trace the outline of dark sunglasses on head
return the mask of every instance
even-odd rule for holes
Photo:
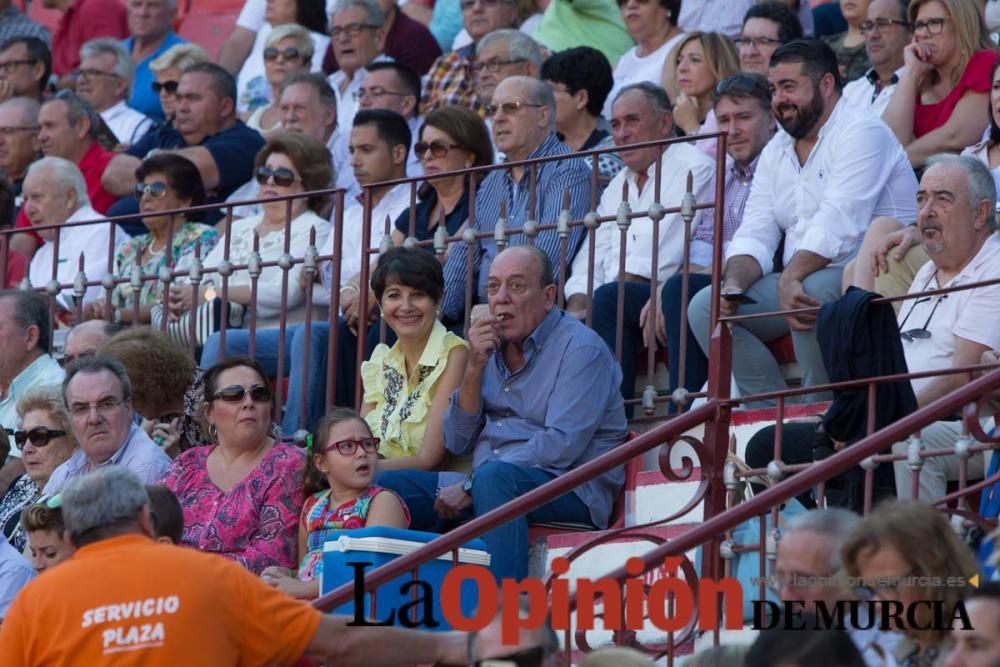
[[[544,647],[536,647],[503,656],[479,660],[474,663],[475,667],[542,667],[544,656]]]
[[[21,430],[12,431],[8,430],[8,433],[13,436],[16,446],[20,451],[28,440],[36,447],[43,447],[49,444],[52,439],[58,438],[66,435],[66,431],[50,429],[43,426],[38,426],[27,431]]]
[[[161,181],[156,181],[149,183],[137,183],[135,187],[135,195],[136,199],[140,199],[147,193],[152,199],[160,199],[164,197],[168,189],[167,184]]]
[[[323,454],[336,449],[341,455],[350,456],[355,454],[359,446],[365,453],[376,453],[380,445],[380,439],[372,437],[355,440],[343,440],[332,443],[323,448]]]
[[[250,397],[253,401],[259,403],[263,403],[270,402],[272,398],[272,393],[269,387],[257,383],[248,389],[242,386],[236,385],[226,387],[218,391],[212,396],[212,400],[220,400],[233,403],[242,402],[249,390]]]
[[[296,47],[289,47],[284,49],[280,49],[273,47],[268,47],[264,49],[263,54],[264,60],[270,62],[276,61],[279,55],[286,61],[299,59],[301,56],[301,51]]]
[[[165,91],[169,94],[176,94],[179,85],[178,81],[171,80],[164,82],[154,81],[152,84],[152,89],[157,96],[161,91]]]
[[[714,91],[714,97],[717,101],[721,96],[734,94],[738,96],[752,95],[753,93],[757,92],[770,99],[771,95],[766,79],[759,75],[743,74],[739,74],[723,79],[716,84]]]
[[[456,144],[450,144],[441,140],[436,140],[429,143],[422,142],[417,142],[413,147],[414,153],[418,159],[422,159],[425,153],[429,151],[433,157],[438,158],[444,157],[450,149],[461,148]]]
[[[261,165],[257,170],[255,176],[259,184],[264,185],[273,177],[274,184],[283,187],[287,187],[296,182],[298,178],[291,169],[281,167],[274,169],[266,165]]]

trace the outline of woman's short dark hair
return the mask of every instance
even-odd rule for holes
[[[113,336],[102,349],[102,353],[116,358],[125,366],[132,384],[134,408],[146,418],[153,419],[162,416],[156,412],[177,403],[191,384],[196,368],[189,352],[160,331],[147,326],[127,328]]]
[[[333,180],[332,158],[329,150],[323,142],[311,136],[295,131],[280,131],[271,134],[263,148],[256,155],[254,167],[255,171],[266,162],[267,158],[273,153],[283,154],[288,157],[299,173],[304,191],[328,190]],[[329,194],[309,196],[307,205],[314,213],[322,210],[329,200]]]
[[[392,247],[381,255],[377,266],[371,277],[371,286],[378,300],[381,301],[384,291],[392,284],[398,284],[421,290],[427,294],[436,302],[440,302],[444,289],[443,269],[440,261],[434,254],[419,248]]]
[[[214,399],[215,394],[219,391],[218,382],[219,377],[224,371],[234,368],[246,367],[256,371],[262,383],[269,386],[269,375],[262,365],[253,358],[242,356],[231,356],[221,360],[206,370],[203,376],[205,403],[211,403]]]
[[[778,25],[778,40],[784,43],[803,37],[803,31],[801,23],[797,15],[784,2],[776,1],[770,1],[757,3],[748,9],[743,20],[744,26],[749,19],[756,18],[772,21]]]
[[[587,112],[593,116],[600,116],[605,102],[613,87],[613,74],[612,69],[605,55],[600,51],[588,46],[580,46],[555,53],[544,62],[540,71],[539,79],[564,84],[570,93],[574,94],[580,90],[586,90],[588,94]]]
[[[678,25],[682,4],[682,0],[660,0],[660,3],[665,9],[669,10],[669,20],[672,25]]]
[[[473,166],[485,166],[492,165],[494,161],[494,153],[488,129],[479,115],[467,107],[450,105],[438,109],[427,114],[421,127],[419,135],[422,140],[424,128],[433,127],[445,133],[458,145],[474,154]]]
[[[161,173],[165,175],[168,184],[181,199],[191,199],[191,206],[198,206],[204,204],[206,200],[205,188],[199,170],[191,160],[174,153],[158,153],[145,159],[135,171],[137,181],[142,182],[148,174]],[[200,214],[193,214],[196,218]]]

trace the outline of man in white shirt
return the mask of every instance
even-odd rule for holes
[[[924,297],[919,294],[929,290],[1000,279],[1000,244],[995,216],[996,188],[990,172],[980,161],[968,156],[940,155],[931,158],[921,180],[917,196],[919,212],[917,224],[923,247],[931,259],[917,273],[908,293],[915,297],[902,302],[898,318],[908,370],[912,373],[978,364],[984,352],[1000,348],[1000,329],[997,315],[1000,311],[1000,286],[995,285]],[[945,495],[947,481],[958,480],[959,458],[953,455],[923,459],[919,480],[919,500],[932,503]],[[911,447],[926,450],[953,450],[962,431],[961,420],[934,423],[921,431],[919,440],[897,443],[893,448],[894,454],[908,454]],[[963,373],[911,380],[918,405],[922,407],[964,385],[969,378]],[[905,459],[894,463],[897,494],[903,500],[912,498],[913,472],[910,463]],[[980,479],[984,471],[984,456],[979,451],[967,459],[969,479]]]
[[[153,126],[153,121],[147,116],[127,106],[126,101],[131,97],[135,72],[134,64],[128,51],[120,41],[112,38],[98,38],[85,43],[80,51],[81,65],[75,72],[77,93],[94,107],[117,139],[119,144],[127,146],[136,143]]]
[[[351,129],[353,117],[358,105],[353,98],[366,74],[365,67],[373,62],[392,59],[384,54],[385,38],[384,24],[385,18],[382,8],[375,0],[338,0],[330,16],[331,43],[338,69],[328,80],[337,97],[338,127]]]
[[[721,33],[732,39],[739,35],[745,13],[755,4],[755,0],[683,0],[678,21],[680,28],[686,32],[700,31]]]
[[[82,269],[87,281],[99,281],[113,272],[113,257],[109,257],[110,235],[115,237],[115,247],[127,238],[123,231],[114,223],[108,223],[60,228],[64,224],[102,219],[102,215],[95,211],[90,205],[83,176],[77,166],[61,157],[45,157],[29,166],[23,189],[24,199],[23,209],[34,228],[44,225],[52,227],[35,230],[46,242],[35,253],[29,266],[28,277],[33,287],[44,287],[53,279],[53,266],[57,266],[56,279],[63,288],[54,299],[57,307],[74,312],[78,295],[73,285]],[[84,305],[103,296],[101,285],[90,285],[81,295]],[[58,258],[54,256],[55,240],[58,235]]]
[[[859,27],[866,39],[866,52],[872,67],[864,76],[849,83],[844,88],[843,97],[860,109],[866,109],[880,117],[887,106],[896,87],[903,64],[903,48],[910,43],[912,35],[907,19],[907,2],[903,0],[872,0],[868,7],[867,18]]]
[[[915,217],[916,180],[902,149],[886,125],[869,114],[857,111],[841,97],[841,83],[835,55],[829,46],[818,40],[797,40],[776,49],[770,61],[769,82],[773,92],[772,109],[782,128],[763,150],[741,224],[727,250],[720,312],[725,316],[814,307],[839,298],[843,265],[856,254],[866,229],[874,217],[890,215],[910,223]],[[747,320],[733,324],[733,371],[741,396],[785,389],[784,379],[766,344],[791,332],[804,387],[828,382],[814,330],[815,314]],[[702,349],[709,354],[711,287],[695,295],[689,311],[689,324]],[[784,236],[783,271],[776,270],[773,258]],[[824,397],[806,394],[802,400],[815,401]]]
[[[647,217],[632,219],[626,232],[625,266],[620,268],[621,231],[614,219],[600,225],[594,234],[593,301],[592,326],[614,352],[616,345],[619,272],[624,271],[624,315],[620,363],[623,369],[622,393],[626,401],[634,396],[636,354],[642,347],[641,312],[650,300],[651,278],[655,270],[658,286],[679,271],[684,261],[685,225],[679,213],[666,215],[659,223],[658,236],[654,238],[652,221]],[[598,216],[615,216],[622,201],[623,187],[627,187],[627,201],[633,212],[646,211],[657,200],[666,208],[679,206],[686,191],[687,174],[692,173],[694,196],[698,202],[711,202],[714,192],[715,162],[691,143],[679,143],[619,152],[626,168],[615,177],[604,191],[597,209]],[[611,128],[616,146],[668,138],[675,134],[670,102],[665,91],[649,82],[624,87],[612,104]],[[568,312],[582,319],[586,312],[590,236],[587,235],[573,262],[570,276],[565,285]],[[696,264],[705,265],[711,262],[711,252],[690,259]],[[704,220],[712,220],[699,210],[692,223],[692,231]],[[654,181],[658,162],[661,169],[660,190],[658,198]],[[652,267],[652,248],[655,243],[658,250],[658,265]]]

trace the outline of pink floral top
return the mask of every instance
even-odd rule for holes
[[[237,562],[258,576],[266,567],[274,565],[290,569],[297,565],[297,524],[302,508],[302,477],[304,462],[303,452],[292,446],[276,443],[254,470],[227,492],[222,492],[210,479],[207,470],[207,458],[216,445],[198,447],[182,452],[168,470],[163,483],[177,495],[184,513],[183,544],[208,552],[219,554]]]

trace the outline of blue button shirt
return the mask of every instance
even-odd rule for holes
[[[606,344],[594,331],[554,307],[524,342],[525,366],[513,373],[507,367],[501,353],[495,353],[484,370],[481,411],[472,415],[457,406],[459,388],[451,397],[443,422],[446,448],[456,456],[473,452],[473,470],[489,461],[500,461],[542,470],[557,476],[576,468],[621,444],[627,436],[627,423],[620,389],[621,370]],[[619,467],[579,486],[572,491],[589,507],[594,526],[606,528],[615,497],[624,482],[624,469]]]
[[[132,95],[127,105],[141,112],[159,122],[165,120],[159,97],[152,89],[152,84],[155,80],[155,76],[149,67],[150,63],[174,45],[188,42],[170,31],[159,48],[136,65]],[[122,41],[126,49],[131,54],[134,43],[134,38],[130,37]]]

